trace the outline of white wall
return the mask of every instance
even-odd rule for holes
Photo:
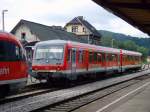
[[[90,33],[87,28],[86,29],[83,25],[66,25],[68,26],[64,26],[66,27],[66,31],[68,32],[72,32],[72,27],[73,26],[78,26],[78,32],[73,32],[74,33],[77,35],[89,35]],[[86,32],[83,32],[83,26],[86,30]]]
[[[21,25],[16,31],[14,35],[20,40],[21,40],[21,34],[24,33],[26,34],[26,41],[30,42],[35,41],[40,41],[38,37],[36,35],[32,34],[30,30],[27,26],[23,25]]]

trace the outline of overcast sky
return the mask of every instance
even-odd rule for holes
[[[121,33],[123,33],[127,35],[142,37],[147,37],[149,36],[136,29],[124,21],[105,10],[92,1],[90,0],[1,0],[0,7],[0,11],[4,10],[2,9],[6,9],[9,11],[5,13],[5,27],[6,31],[11,31],[11,29],[21,20],[19,19],[23,19],[43,24],[48,25],[56,25],[63,26],[72,19],[77,16],[82,16],[94,26],[95,26],[97,30],[106,30]],[[0,29],[2,29],[2,25],[1,18],[0,19]]]

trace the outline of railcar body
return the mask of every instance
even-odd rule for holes
[[[28,72],[27,74],[27,65],[26,60],[25,53],[22,46],[18,40],[11,34],[4,32],[0,32],[0,85],[1,93],[5,92],[4,93],[9,91],[10,90],[15,90],[24,87],[26,84]]]
[[[138,69],[142,66],[140,65],[141,61],[141,53],[124,50],[106,47],[99,46],[80,43],[68,41],[60,40],[49,40],[51,41],[40,42],[36,44],[33,58],[32,67],[32,76],[38,79],[46,79],[59,78],[61,77],[73,80],[77,79],[78,76],[88,74],[93,74],[101,72],[107,72],[111,71],[122,72],[129,69]]]

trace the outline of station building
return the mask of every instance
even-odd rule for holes
[[[81,17],[75,17],[75,18],[66,24],[64,28],[60,26],[49,26],[33,22],[25,20],[20,20],[17,24],[12,30],[11,33],[15,35],[21,42],[26,50],[27,56],[28,61],[32,61],[34,45],[38,42],[41,41],[52,40],[57,39],[74,41],[84,43],[88,43],[93,44],[100,45],[100,42],[101,36],[98,32],[91,24],[86,21]]]
[[[75,41],[83,43],[87,43],[86,42],[84,39],[80,38],[76,35],[72,33],[66,32],[62,27],[58,26],[48,26],[33,22],[24,20],[20,20],[20,22],[12,29],[11,33],[15,35],[21,42],[26,50],[27,54],[27,58],[29,62],[30,61],[32,60],[33,53],[33,49],[35,44],[40,41],[52,40],[57,39],[66,40]]]
[[[65,27],[64,27],[67,32],[71,32],[75,34],[81,38],[85,39],[87,42],[87,43],[91,44],[100,45],[101,39],[101,34],[97,31],[95,27],[90,24],[87,20],[85,20],[83,16],[79,16],[74,18],[66,24]]]

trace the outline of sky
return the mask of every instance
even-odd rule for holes
[[[52,25],[61,26],[65,26],[65,24],[75,17],[79,16],[83,16],[85,20],[86,20],[90,23],[98,30],[106,30],[114,32],[121,33],[128,35],[139,37],[148,37],[148,35],[140,31],[127,23],[123,20],[109,12],[104,9],[92,1],[90,0],[1,0],[0,6],[0,10],[2,13],[2,10],[6,9],[9,11],[5,13],[5,30],[9,32],[10,31],[14,28],[17,23],[22,19],[39,23],[50,26]],[[2,15],[0,15],[0,29],[2,29]]]

